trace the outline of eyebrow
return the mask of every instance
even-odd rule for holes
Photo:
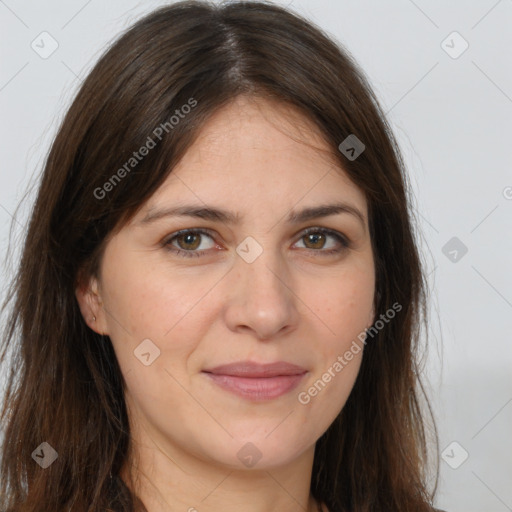
[[[154,222],[163,218],[172,217],[184,216],[206,220],[215,221],[233,225],[240,223],[242,217],[238,214],[221,208],[195,206],[191,205],[160,209],[155,208],[151,209],[139,223],[139,225],[149,224]],[[328,204],[311,207],[307,207],[299,211],[291,211],[288,215],[287,222],[293,224],[297,224],[324,217],[342,214],[349,214],[355,217],[366,227],[364,216],[358,208],[346,203],[337,203],[333,204]]]

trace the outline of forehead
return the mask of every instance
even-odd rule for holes
[[[317,126],[303,114],[292,107],[286,104],[254,97],[241,96],[215,113],[202,128],[196,142],[188,153],[185,162],[200,162],[203,156],[225,163],[234,153],[246,164],[285,159],[292,161],[299,161],[304,159],[308,162],[324,160],[324,165],[335,165],[331,149],[323,138]]]
[[[207,203],[211,201],[230,201],[242,208],[253,202],[280,204],[284,210],[306,197],[309,202],[351,198],[364,210],[365,200],[362,191],[349,179],[316,125],[303,114],[285,104],[251,97],[238,97],[233,102],[214,113],[204,125],[195,141],[159,189],[148,202],[146,211],[154,206],[170,200],[187,198]]]

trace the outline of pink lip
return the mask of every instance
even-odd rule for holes
[[[247,361],[218,366],[217,367],[202,371],[219,386],[238,395],[251,400],[267,400],[281,396],[296,387],[307,372],[303,367],[284,362],[279,362],[268,364],[260,364]]]

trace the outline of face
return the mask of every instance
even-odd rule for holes
[[[82,311],[91,328],[110,337],[126,382],[126,398],[130,419],[164,450],[233,468],[249,468],[256,460],[258,469],[274,467],[291,462],[313,446],[343,408],[358,373],[363,352],[358,337],[373,322],[374,267],[364,194],[353,184],[329,154],[329,149],[309,121],[281,105],[239,98],[208,121],[197,140],[156,193],[106,245],[98,278],[89,280],[89,293],[76,292]]]

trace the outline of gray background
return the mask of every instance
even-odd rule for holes
[[[512,174],[511,170],[512,100],[512,0],[460,2],[396,0],[385,2],[369,1],[297,0],[277,3],[290,6],[326,30],[355,56],[370,80],[387,114],[402,148],[415,194],[415,211],[422,234],[421,246],[429,275],[431,298],[430,346],[426,366],[429,392],[438,422],[440,437],[440,487],[436,504],[449,512],[512,511],[512,380],[511,376],[512,278],[509,270],[512,250]],[[99,56],[106,43],[143,14],[165,3],[160,1],[49,0],[45,2],[0,0],[1,67],[0,72],[0,227],[2,255],[7,255],[8,229],[17,206],[28,185],[35,183],[55,131],[79,84]],[[14,243],[21,237],[32,194],[16,214]],[[55,53],[43,60],[30,44],[50,49],[50,38],[40,42],[44,30],[59,43]],[[18,256],[15,244],[3,269],[2,284],[11,275]]]

